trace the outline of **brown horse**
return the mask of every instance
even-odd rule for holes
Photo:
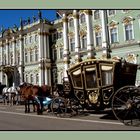
[[[47,85],[45,85],[41,86],[41,87],[37,85],[33,85],[24,83],[23,85],[20,85],[20,91],[21,97],[24,101],[25,105],[25,113],[30,112],[30,101],[34,102],[33,103],[33,110],[35,113],[35,104],[37,107],[37,112],[38,114],[42,114],[43,110],[43,101],[44,97],[49,97],[51,94],[50,95],[51,91],[51,87]],[[39,99],[39,103],[38,101]]]
[[[35,86],[31,84],[23,83],[25,84],[20,85],[19,88],[20,95],[23,101],[24,101],[25,107],[25,113],[29,113],[30,111],[30,101],[32,101],[33,105],[33,110],[35,113],[35,106],[34,97],[37,96],[38,96],[39,92],[39,86]]]

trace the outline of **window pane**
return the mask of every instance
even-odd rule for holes
[[[97,86],[97,81],[96,68],[94,67],[90,68],[86,68],[85,71],[85,76],[86,84],[87,88],[96,88]]]
[[[74,87],[82,87],[81,73],[81,69],[78,69],[72,73],[72,77],[74,85]]]
[[[72,53],[74,50],[75,52],[75,41],[73,37],[71,40],[70,38],[70,45]]]
[[[129,25],[125,25],[125,32],[126,40],[130,40],[133,39],[132,30],[132,24],[127,24]]]
[[[110,28],[111,38],[111,43],[113,43],[117,42],[117,29],[116,28],[112,28],[111,30]]]
[[[85,21],[85,15],[83,13],[80,17],[81,21],[81,23],[84,23]]]
[[[73,19],[70,19],[69,21],[69,25],[70,27],[74,27],[74,24]]]
[[[96,46],[101,46],[102,43],[101,38],[101,32],[97,32],[95,33],[96,41]]]
[[[102,86],[109,85],[113,84],[113,67],[112,66],[108,66],[102,65],[101,68],[101,74],[102,82]]]
[[[94,19],[99,19],[100,17],[99,10],[96,10],[94,13]]]
[[[87,47],[87,38],[88,37],[84,36],[82,38],[82,45],[83,49],[86,49]]]

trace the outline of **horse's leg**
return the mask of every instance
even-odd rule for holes
[[[27,103],[28,109],[28,113],[30,113],[30,100],[28,98]]]
[[[35,102],[36,101],[32,100],[33,106],[33,112],[37,111],[36,110],[35,106]]]
[[[27,113],[27,99],[24,100],[25,108],[25,113]]]

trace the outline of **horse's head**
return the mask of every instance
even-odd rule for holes
[[[42,84],[41,89],[44,97],[45,96],[47,97],[51,95],[51,86],[47,85],[43,85]]]

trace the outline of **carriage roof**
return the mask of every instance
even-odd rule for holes
[[[113,59],[88,59],[86,60],[85,60],[81,62],[79,62],[79,63],[72,66],[68,69],[68,71],[75,68],[76,67],[77,67],[81,65],[85,65],[89,64],[100,63],[104,62],[105,63],[113,63],[113,64],[121,62],[119,61],[121,60]]]
[[[137,68],[137,64],[135,64],[129,63],[120,59],[119,60],[115,59],[88,59],[72,66],[67,70],[69,80],[72,86],[72,88],[77,89],[84,89],[97,88],[101,88],[107,86],[112,85],[112,87],[119,88],[126,85],[134,85],[135,83]],[[96,83],[96,84],[92,82],[95,81]]]

